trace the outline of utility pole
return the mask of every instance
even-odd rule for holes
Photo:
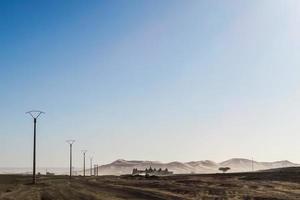
[[[98,176],[99,175],[98,171],[99,173],[99,165],[98,164],[94,164],[94,176]]]
[[[82,150],[83,156],[83,175],[85,178],[85,162],[86,154],[87,150]]]
[[[72,174],[72,146],[75,141],[76,140],[67,140],[66,142],[69,144],[70,148],[70,176],[69,174],[71,180]]]
[[[93,164],[92,166],[93,158],[94,157],[90,157],[90,176],[92,176]]]
[[[35,184],[36,184],[36,126],[38,117],[42,114],[46,114],[44,112],[36,110],[34,110],[26,112],[26,114],[30,114],[34,120],[34,134],[33,151],[33,170],[32,183]]]
[[[97,166],[99,165],[95,164],[94,165],[94,176],[97,176]]]
[[[97,177],[99,175],[98,171],[99,173],[99,165],[97,163],[97,167],[96,171]]]

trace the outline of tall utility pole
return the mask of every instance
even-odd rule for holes
[[[97,176],[97,166],[99,165],[94,164],[94,176]]]
[[[99,176],[99,165],[97,163],[97,176]]]
[[[70,176],[69,174],[70,178],[71,180],[72,174],[72,146],[75,141],[76,140],[68,140],[66,141],[70,146]]]
[[[38,117],[42,114],[46,114],[44,112],[36,110],[34,110],[26,112],[26,114],[30,114],[32,117],[34,121],[34,134],[33,151],[33,170],[32,183],[35,184],[36,184],[36,126]]]
[[[98,171],[99,173],[99,165],[97,164],[96,172],[96,176],[97,176],[99,175]]]
[[[87,150],[82,150],[83,156],[83,175],[85,178],[85,162],[86,154]]]
[[[98,176],[99,169],[99,165],[98,164],[94,164],[94,176]]]
[[[93,160],[93,157],[90,157],[90,176],[92,176],[92,172],[93,168],[92,164]]]

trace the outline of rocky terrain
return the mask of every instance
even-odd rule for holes
[[[53,176],[49,177],[43,176],[38,178],[38,183],[35,185],[30,185],[31,177],[26,175],[0,175],[0,200],[97,200],[123,200],[125,199],[136,200],[217,200],[297,200],[300,196],[300,168],[297,167],[293,168],[288,168],[272,170],[263,172],[247,173],[207,174],[198,175],[194,174],[184,175],[177,175],[161,177],[150,177],[123,175],[125,176],[108,176],[88,177],[76,176],[70,181],[67,176]]]

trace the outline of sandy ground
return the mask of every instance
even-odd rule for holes
[[[147,200],[168,200],[215,199],[243,199],[247,200],[254,199],[259,200],[300,199],[300,169],[289,172],[283,171],[256,173],[224,174],[198,175],[177,175],[165,177],[150,177],[152,178],[124,176],[119,177],[115,176],[83,177],[74,177],[72,181],[69,181],[68,177],[61,176],[45,177],[39,177],[37,185],[30,185],[31,178],[28,176],[6,175],[0,175],[0,200],[7,200],[103,200],[121,200],[125,199],[136,200],[146,199]]]

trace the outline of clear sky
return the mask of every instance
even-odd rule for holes
[[[300,8],[300,1],[285,0],[219,1],[146,0],[98,1],[70,0],[28,1],[2,0],[0,6],[0,167],[30,167],[32,159],[32,119],[24,113],[32,109],[41,109],[47,113],[38,120],[38,166],[68,167],[68,146],[64,140],[74,139],[74,166],[81,167],[81,149],[87,149],[101,165],[120,158],[127,159],[170,161],[213,160],[218,162],[234,157],[254,158],[259,161],[289,160],[300,163]]]

